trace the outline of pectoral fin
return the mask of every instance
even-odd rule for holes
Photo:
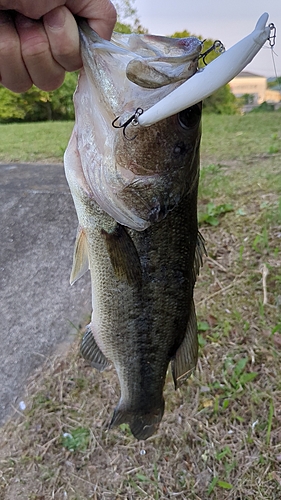
[[[123,281],[127,281],[131,285],[140,286],[142,281],[142,270],[138,254],[135,245],[124,227],[118,224],[117,224],[113,231],[109,233],[102,228],[101,234],[105,241],[107,249],[114,272],[117,278]]]
[[[88,326],[81,342],[80,351],[85,360],[91,361],[91,365],[99,371],[104,371],[111,364],[104,355],[98,346],[91,331],[90,326]]]
[[[81,277],[89,269],[88,252],[87,241],[86,236],[82,228],[78,227],[77,235],[74,249],[72,270],[70,278],[70,283],[71,285]]]
[[[177,389],[181,384],[185,380],[191,375],[195,368],[197,363],[198,353],[198,346],[197,323],[195,309],[193,300],[192,299],[190,315],[185,336],[182,343],[178,349],[174,357],[171,362],[173,378],[174,379],[175,389]]]

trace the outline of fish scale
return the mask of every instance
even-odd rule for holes
[[[164,413],[163,389],[170,361],[176,389],[196,367],[198,351],[197,328],[193,296],[193,290],[205,248],[198,232],[197,215],[197,193],[198,189],[201,103],[146,130],[129,125],[135,137],[130,140],[111,126],[120,95],[120,107],[125,102],[119,88],[115,91],[113,87],[114,74],[119,86],[122,78],[127,89],[128,108],[136,109],[140,100],[144,108],[163,95],[163,89],[152,86],[152,96],[148,93],[153,67],[149,69],[147,85],[144,89],[128,80],[125,68],[134,57],[143,62],[138,54],[133,53],[126,34],[122,47],[122,36],[118,35],[118,47],[101,39],[82,23],[82,54],[86,71],[82,70],[75,98],[76,124],[65,155],[65,170],[77,212],[79,224],[75,246],[71,282],[76,281],[89,267],[92,281],[92,318],[81,343],[81,354],[99,370],[103,370],[113,363],[120,382],[120,399],[111,420],[110,426],[128,423],[136,439],[146,439],[156,431]],[[159,52],[163,43],[165,56],[163,86],[169,77],[170,89],[174,88],[173,70],[178,83],[179,75],[175,56],[171,48],[172,67],[166,73],[168,38],[160,37],[157,41],[157,73],[161,67],[161,56],[159,61]],[[201,42],[177,44],[174,39],[171,43],[178,55],[183,50],[185,59],[198,57]],[[156,37],[139,35],[141,53],[149,53],[149,61],[145,60],[145,67],[153,65],[151,51],[143,49],[156,42]],[[138,50],[138,37],[134,35],[134,50]],[[109,63],[114,58],[114,65]]]

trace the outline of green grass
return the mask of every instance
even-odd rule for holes
[[[207,115],[203,116],[203,129],[202,152],[201,158],[203,165],[211,163],[210,159],[213,157],[216,164],[230,160],[232,161],[251,158],[253,162],[255,158],[261,155],[268,155],[280,152],[281,129],[280,127],[281,113],[262,113],[258,115],[252,113],[243,115]]]
[[[73,122],[38,122],[40,123],[6,124],[0,124],[0,162],[45,162],[43,163],[53,162],[58,163],[63,161],[63,155],[67,145],[73,126]]]
[[[213,157],[215,164],[231,160],[232,162],[243,159],[252,158],[262,155],[271,155],[280,152],[280,113],[258,113],[260,114],[234,115],[207,115],[203,116],[202,166],[211,165]],[[0,162],[17,161],[21,162],[62,161],[64,151],[67,145],[73,126],[73,122],[41,122],[29,124],[14,124],[0,125]]]
[[[2,450],[0,458],[0,498],[4,500],[39,500],[43,498],[78,500],[133,500],[137,498],[164,500],[171,497],[186,500],[269,500],[281,498],[280,448],[281,368],[281,199],[280,152],[269,153],[270,146],[280,142],[277,113],[241,116],[208,116],[204,118],[201,179],[198,206],[201,217],[201,231],[205,239],[208,252],[196,286],[195,297],[198,320],[200,353],[196,374],[175,393],[169,372],[165,389],[166,410],[158,433],[145,442],[135,442],[126,423],[108,432],[107,425],[120,394],[115,370],[97,373],[80,358],[78,337],[66,359],[50,359],[31,381],[26,399],[27,408],[18,419],[12,420],[0,431]]]

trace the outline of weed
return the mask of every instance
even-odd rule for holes
[[[271,154],[275,154],[279,152],[279,147],[277,145],[273,144],[269,146],[268,153]]]
[[[197,323],[197,327],[198,331],[206,332],[207,331],[210,329],[209,324],[205,321],[198,321]]]
[[[241,263],[243,261],[243,257],[245,246],[243,245],[242,244],[239,248],[239,262]]]
[[[229,483],[225,481],[220,480],[217,476],[214,476],[207,491],[207,495],[209,496],[214,491],[215,487],[218,487],[226,490],[230,490],[233,488],[232,484]]]
[[[247,213],[245,209],[243,208],[238,208],[235,212],[236,215],[241,216],[245,216]]]
[[[215,205],[215,204],[211,202],[207,204],[206,211],[202,213],[199,212],[198,220],[200,226],[204,223],[208,224],[212,226],[217,226],[220,222],[219,218],[220,216],[225,214],[225,213],[233,211],[233,207],[232,204],[227,203],[218,205]]]
[[[206,341],[202,335],[202,334],[199,333],[198,336],[198,344],[201,349],[206,345]]]
[[[262,232],[256,235],[252,244],[252,247],[255,251],[259,253],[263,253],[263,251],[269,248],[269,244],[268,231],[267,227],[263,227]]]
[[[224,337],[228,337],[232,329],[232,326],[230,322],[228,321],[230,320],[225,319],[223,322],[223,333]]]
[[[272,329],[271,334],[274,335],[272,334],[279,332],[277,333],[281,333],[281,323],[278,324]]]
[[[153,497],[155,500],[159,500],[160,491],[159,487],[159,483],[157,466],[154,462],[153,469],[153,477],[148,477],[148,476],[141,473],[136,473],[136,477],[141,483],[148,484],[152,485],[155,492]]]
[[[271,434],[272,424],[274,412],[274,407],[273,402],[274,401],[270,400],[269,410],[268,419],[267,429],[266,438],[266,444],[268,445],[270,444]]]
[[[249,360],[247,356],[238,360],[238,361],[234,366],[232,359],[228,358],[225,363],[225,367],[226,371],[230,372],[229,382],[232,387],[235,391],[239,391],[242,388],[249,382],[255,379],[258,374],[257,372],[245,372],[246,366]]]
[[[75,451],[85,451],[87,448],[89,444],[90,438],[90,431],[88,428],[78,427],[78,428],[71,430],[71,433],[67,432],[64,433],[61,439],[62,446],[70,451],[74,452]]]

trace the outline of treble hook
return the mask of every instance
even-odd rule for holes
[[[124,124],[120,125],[115,125],[115,124],[120,117],[121,116],[119,116],[113,120],[112,125],[115,128],[120,129],[118,128],[123,128],[123,133],[124,137],[128,140],[134,140],[137,135],[137,134],[134,136],[130,138],[126,135],[126,130],[127,126],[131,123],[135,126],[138,125],[138,117],[143,113],[143,109],[141,108],[137,108],[135,112]]]
[[[274,24],[272,23],[270,23],[269,26],[270,30],[270,34],[268,38],[269,44],[272,49],[275,45],[276,37],[276,28]],[[272,35],[271,33],[272,31]]]
[[[208,64],[205,60],[206,56],[211,52],[214,50],[216,53],[220,53],[225,51],[225,47],[224,46],[220,40],[215,40],[211,47],[208,49],[203,53],[199,55],[199,58],[202,58],[204,64],[206,65]],[[204,40],[203,43],[204,45],[204,42],[207,40]]]

